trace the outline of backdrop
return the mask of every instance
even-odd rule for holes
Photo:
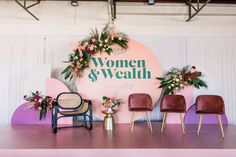
[[[132,38],[140,42],[152,51],[155,57],[160,61],[161,69],[166,70],[172,67],[177,66],[177,67],[189,64],[194,65],[199,69],[204,71],[206,75],[206,79],[209,84],[208,90],[202,89],[198,91],[194,89],[194,96],[192,100],[193,102],[198,94],[218,94],[224,97],[226,108],[226,113],[231,124],[236,124],[236,99],[235,94],[236,84],[234,80],[236,76],[236,61],[236,37],[187,37],[183,36],[177,37],[167,36],[169,37],[155,36],[129,36]],[[76,90],[76,86],[69,82],[66,82],[60,74],[65,66],[62,62],[66,60],[72,48],[73,43],[85,37],[83,36],[48,36],[40,35],[34,36],[30,35],[24,36],[0,36],[0,72],[1,76],[0,87],[0,108],[0,124],[9,124],[13,113],[18,106],[23,102],[22,97],[25,93],[24,87],[26,78],[32,69],[40,66],[45,63],[50,63],[52,68],[52,77],[62,81],[72,90]],[[153,120],[161,120],[161,115],[159,111],[159,105],[157,105],[151,115]]]

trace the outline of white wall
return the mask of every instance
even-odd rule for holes
[[[231,124],[236,124],[236,99],[235,95],[236,85],[234,79],[236,76],[236,62],[236,37],[226,37],[222,36],[218,37],[209,37],[179,36],[146,36],[140,35],[131,37],[141,42],[149,47],[160,61],[164,71],[174,66],[182,66],[188,64],[195,65],[206,72],[207,77],[212,77],[208,80],[215,82],[215,86],[211,87],[207,90],[201,90],[196,94],[217,94],[222,95],[225,101],[227,115]],[[62,61],[66,60],[69,53],[74,42],[85,37],[80,35],[76,36],[62,35],[53,36],[45,35],[22,35],[18,36],[4,35],[0,37],[0,72],[1,76],[0,87],[0,109],[0,124],[9,124],[12,115],[15,109],[19,106],[22,101],[24,81],[30,70],[44,63],[50,63],[52,66],[52,77],[64,81],[60,73],[65,66]],[[154,119],[160,119],[160,115],[157,108],[152,115]],[[73,86],[69,82],[65,82],[72,90]]]

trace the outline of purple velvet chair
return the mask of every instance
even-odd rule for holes
[[[224,139],[224,132],[221,120],[221,115],[225,113],[224,104],[224,102],[221,96],[213,95],[201,95],[196,98],[196,113],[200,115],[198,127],[197,135],[199,135],[201,127],[203,115],[206,114],[210,114],[217,115],[219,125],[221,130],[222,136]]]
[[[151,96],[147,94],[143,93],[135,93],[130,95],[128,101],[129,111],[133,112],[132,113],[131,122],[130,121],[131,127],[131,132],[133,131],[134,125],[134,116],[135,112],[146,112],[146,114],[148,126],[152,133],[152,127],[149,112],[151,112],[153,109],[153,105]]]
[[[180,113],[180,117],[181,123],[183,134],[185,134],[185,128],[183,120],[181,113],[185,113],[186,111],[186,104],[184,96],[180,95],[164,95],[161,101],[160,108],[161,112],[164,112],[164,116],[161,129],[161,131],[162,133],[166,125],[167,114],[170,113]]]

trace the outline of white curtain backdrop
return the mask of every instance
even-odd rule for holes
[[[195,96],[199,94],[219,94],[224,98],[226,109],[226,113],[231,124],[236,124],[236,84],[234,80],[236,77],[236,37],[226,37],[222,36],[218,37],[197,37],[181,36],[177,37],[165,36],[131,36],[131,38],[135,39],[150,48],[159,60],[163,70],[167,70],[172,67],[177,67],[185,65],[195,65],[205,72],[207,81],[211,85],[208,90],[198,90],[195,94]],[[63,81],[71,90],[75,90],[73,85],[69,82],[65,82],[60,74],[65,65],[61,62],[65,61],[72,48],[73,43],[83,38],[85,36],[64,36],[66,35],[50,36],[31,35],[13,36],[0,36],[0,74],[1,78],[0,85],[0,125],[6,124],[10,124],[11,117],[16,108],[21,104],[23,95],[25,94],[23,89],[25,79],[31,70],[45,63],[50,63],[52,67],[52,77]],[[152,113],[152,119],[159,120],[161,116],[158,106]]]

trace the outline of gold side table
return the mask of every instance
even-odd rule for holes
[[[105,114],[103,126],[104,131],[105,130],[114,130],[115,126],[113,114],[117,113],[116,112],[116,110],[109,111],[107,110],[103,110],[102,113]]]

